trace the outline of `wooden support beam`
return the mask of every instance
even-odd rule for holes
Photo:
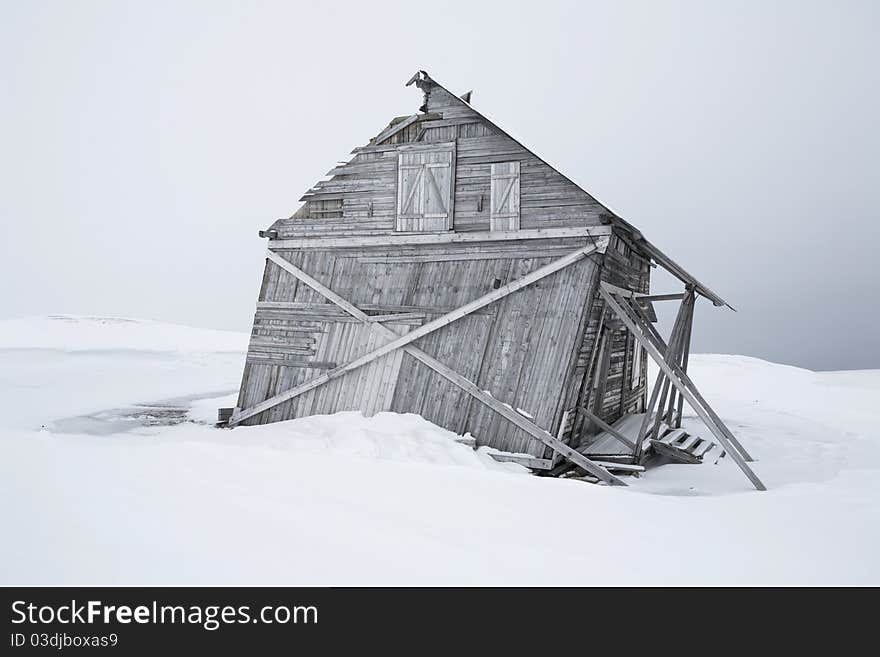
[[[540,470],[550,470],[552,467],[552,460],[540,458],[524,454],[520,454],[489,452],[489,456],[499,462],[509,462],[518,464],[531,469]]]
[[[753,459],[749,454],[702,396],[697,388],[683,371],[682,375],[687,381],[692,388],[692,393],[703,405],[706,412],[711,416],[722,431],[725,432],[729,442],[735,446],[745,461],[752,463]],[[636,320],[640,317],[646,330],[645,332],[646,338],[653,341],[662,354],[668,348],[663,339],[651,323],[647,321],[637,308],[628,304],[624,304],[623,308],[632,312]]]
[[[714,413],[707,410],[708,405],[699,395],[692,381],[681,370],[677,365],[667,363],[662,352],[651,338],[646,324],[638,317],[634,318],[628,313],[609,291],[600,286],[599,291],[611,308],[641,342],[651,356],[694,409],[702,420],[731,456],[757,490],[766,490],[765,486],[747,464],[740,451],[736,449],[728,438],[729,430],[725,431],[720,428],[723,423],[713,417]]]
[[[685,297],[680,305],[668,346],[665,352],[665,359],[669,362],[678,362],[681,344],[689,309],[688,297]],[[664,409],[666,404],[666,400],[671,388],[670,380],[667,376],[663,383],[657,407],[657,419],[650,434],[653,441],[659,437],[659,430],[665,416]],[[643,321],[648,321],[639,307],[633,305],[633,308]],[[673,396],[676,388],[672,387]]]
[[[683,372],[687,373],[690,349],[691,337],[693,322],[694,303],[692,304],[688,318],[684,347],[681,366]],[[683,405],[684,399],[679,393],[677,408],[670,424],[676,428],[680,428],[683,411]],[[691,289],[690,293],[692,297],[694,293]]]
[[[645,415],[640,426],[637,436],[636,444],[633,455],[635,461],[640,462],[642,456],[645,439],[650,426],[654,409],[665,376],[661,369],[658,374],[654,384],[651,390],[651,394],[645,408]]]
[[[683,362],[683,356],[688,336],[688,327],[692,317],[693,309],[694,297],[686,293],[681,305],[685,310],[684,315],[679,333],[677,337],[672,359],[677,365],[681,366]],[[673,427],[673,416],[677,399],[681,399],[680,393],[673,387],[671,391],[668,404],[665,411],[661,404],[661,421],[666,423],[668,427]],[[666,360],[671,360],[668,356]]]
[[[629,298],[643,298],[647,296],[646,294],[632,291],[601,280],[600,285],[604,288],[619,296]]]
[[[630,449],[635,450],[636,445],[631,441],[616,430],[598,416],[583,407],[579,407],[575,409],[596,424],[602,429]]]
[[[400,337],[393,331],[380,323],[372,323],[378,332],[391,341],[386,345],[343,367],[347,367],[379,351],[386,350],[395,342],[408,341],[393,348],[400,348],[497,413],[592,475],[609,484],[625,486],[624,482],[603,468],[597,465],[537,425],[481,389],[475,384],[421,350],[408,343],[415,339],[410,337],[415,331]],[[468,314],[464,309],[481,307],[488,304],[584,258],[599,247],[594,245],[576,251],[474,301],[440,318],[436,322],[457,314],[462,317]],[[365,323],[370,322],[370,317],[348,301],[288,261],[269,251],[266,257],[357,319]],[[247,409],[237,409],[228,423],[232,426],[275,405],[303,393],[298,391],[305,386],[310,390],[330,380],[326,374],[295,388]],[[268,401],[274,401],[270,405],[263,407]]]
[[[668,384],[665,374],[661,370],[658,374],[652,390],[649,402],[646,406],[644,417],[637,435],[636,446],[633,455],[637,463],[641,461],[647,433],[649,429],[655,439],[659,433],[660,419],[660,408],[665,397]],[[672,331],[670,343],[675,339],[683,320],[684,306],[681,306],[676,316]],[[656,415],[654,411],[655,404],[659,406]],[[645,315],[641,314],[642,320],[647,321]],[[668,347],[666,351],[667,356],[671,355]],[[636,311],[641,312],[636,305]],[[658,397],[662,400],[658,404]],[[650,422],[654,419],[653,426]]]
[[[593,462],[607,469],[633,473],[644,472],[645,470],[644,466],[622,463],[617,463],[605,461],[595,461]]]
[[[646,295],[638,296],[638,301],[641,302],[666,301],[669,300],[679,300],[684,299],[685,293],[678,293],[676,294],[668,294]]]
[[[418,349],[419,354],[407,352],[486,406],[542,442],[576,465],[603,481],[611,485],[626,486],[624,482],[593,462],[511,408],[485,392],[476,385],[450,368],[437,361]]]
[[[575,227],[532,229],[513,231],[446,232],[428,233],[391,233],[384,235],[361,235],[310,237],[270,240],[268,246],[272,250],[347,248],[386,246],[419,246],[437,244],[456,244],[513,241],[542,239],[579,238],[594,239],[599,247],[596,252],[604,253],[608,242],[607,238],[611,233],[611,229],[605,226]],[[603,244],[601,238],[606,238]]]
[[[376,145],[380,144],[385,140],[391,137],[420,120],[420,114],[414,114],[395,124],[390,126],[374,138],[370,143]]]

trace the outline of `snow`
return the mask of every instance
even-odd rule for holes
[[[689,371],[707,399],[757,460],[753,466],[771,490],[756,493],[729,458],[700,465],[667,465],[650,470],[625,489],[530,476],[520,465],[494,462],[489,453],[415,415],[339,413],[229,431],[212,427],[218,406],[233,406],[248,336],[137,320],[69,316],[0,321],[0,400],[0,517],[5,533],[0,545],[0,584],[303,584],[880,584],[880,487],[877,483],[880,371],[813,372],[741,356],[694,355]],[[710,435],[686,408],[685,427]]]
[[[56,315],[0,321],[0,352],[2,359],[0,370],[0,389],[4,405],[9,409],[0,420],[0,428],[38,428],[55,420],[135,403],[181,397],[216,396],[238,390],[248,338],[244,333],[199,329],[144,320]]]
[[[55,315],[46,317],[30,317],[0,321],[0,349],[45,349],[69,352],[130,350],[153,352],[216,352],[241,354],[247,347],[248,335],[236,332],[202,329],[163,323],[149,320],[112,317],[88,317],[64,315]]]

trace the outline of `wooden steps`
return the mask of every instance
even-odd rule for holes
[[[607,470],[628,473],[635,473],[644,472],[645,468],[644,466],[625,463],[621,463],[606,461],[594,461],[594,463],[602,466]]]
[[[675,429],[662,432],[659,438],[650,440],[651,446],[656,453],[666,456],[681,463],[696,464],[702,463],[703,457],[715,447],[716,443],[703,439],[696,435],[688,434],[684,429]]]
[[[656,418],[651,418],[647,426],[647,435],[642,444],[643,453],[653,452],[660,456],[664,456],[675,462],[690,464],[701,464],[705,456],[718,446],[715,442],[690,433],[685,429],[671,427],[661,420],[658,429],[658,439],[652,439],[651,434]],[[633,463],[633,456],[629,449],[607,431],[602,431],[588,438],[588,442],[578,447],[577,451],[592,459],[595,464],[621,475],[638,475],[646,470],[645,466]],[[635,442],[645,415],[641,413],[622,416],[611,425],[614,430]],[[569,462],[563,462],[553,468],[540,473],[545,476],[578,479],[584,481],[595,481],[595,479]],[[649,459],[648,468],[655,461]]]

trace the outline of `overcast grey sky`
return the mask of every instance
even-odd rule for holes
[[[880,368],[878,269],[880,186],[879,2],[428,2],[53,2],[0,0],[0,215],[2,219],[1,317],[54,313],[121,315],[247,331],[260,282],[265,243],[256,232],[297,209],[301,193],[396,116],[416,111],[422,96],[404,83],[419,67],[453,90],[474,89],[473,103],[614,210],[740,310],[736,313],[699,303],[694,336],[694,350],[746,354],[816,369]],[[657,276],[657,289],[671,287]]]

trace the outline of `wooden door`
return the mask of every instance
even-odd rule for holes
[[[452,229],[453,223],[455,143],[401,147],[398,157],[398,206],[396,227],[397,231],[420,232],[446,231]]]

